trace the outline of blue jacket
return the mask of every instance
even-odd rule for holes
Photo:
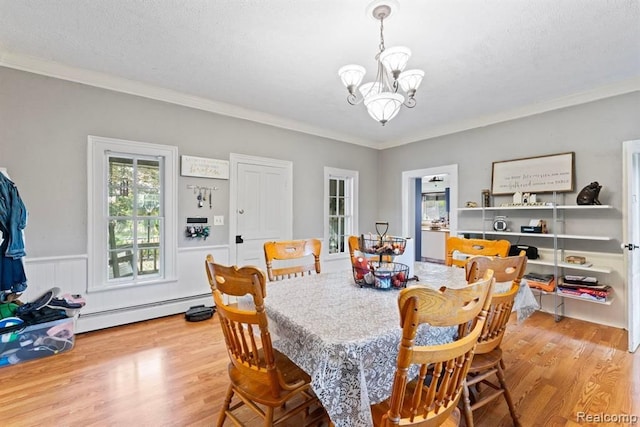
[[[9,241],[6,253],[1,255],[16,259],[26,255],[24,248],[23,230],[26,226],[27,218],[27,210],[20,197],[17,188],[13,182],[8,178],[4,174],[0,173],[0,222],[8,232],[8,236],[2,236]]]

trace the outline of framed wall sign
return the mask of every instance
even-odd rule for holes
[[[558,154],[493,162],[492,169],[492,195],[509,195],[518,192],[539,193],[562,192],[574,192],[575,152]]]
[[[229,161],[182,155],[181,158],[181,176],[188,176],[208,178],[229,179]]]

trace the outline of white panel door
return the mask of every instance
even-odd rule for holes
[[[236,163],[235,211],[230,214],[235,215],[235,243],[236,265],[255,265],[261,268],[266,268],[263,249],[264,242],[271,240],[285,240],[291,238],[292,222],[291,218],[292,204],[291,163],[274,160],[255,158],[244,158]]]
[[[629,351],[634,352],[640,344],[640,140],[623,142],[623,167],[625,191],[625,212],[626,220],[623,246],[626,254],[627,268],[627,291],[629,346]]]

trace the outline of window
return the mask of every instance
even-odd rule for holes
[[[430,193],[422,193],[422,221],[433,221],[446,220],[448,217],[446,198],[446,192],[434,192]]]
[[[348,253],[348,245],[347,241],[348,237],[356,232],[357,216],[357,202],[358,172],[325,167],[325,234],[324,238],[326,250],[329,255],[342,255]]]
[[[176,211],[175,194],[177,174],[177,149],[173,147],[89,136],[89,250],[89,290],[111,289],[115,286],[126,286],[175,280],[176,248]]]

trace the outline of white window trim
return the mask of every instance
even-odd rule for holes
[[[330,190],[329,185],[329,180],[334,177],[341,178],[350,178],[353,184],[351,197],[352,203],[352,224],[353,228],[351,232],[356,235],[358,234],[358,205],[359,198],[358,194],[359,184],[359,172],[357,171],[328,167],[324,167],[324,196],[323,200],[324,212],[323,221],[324,219],[324,240],[323,249],[324,255],[328,260],[349,258],[348,244],[345,240],[345,253],[339,253],[331,254],[328,247],[329,243],[329,207],[327,201],[329,197]]]
[[[89,135],[88,140],[88,275],[87,292],[109,290],[142,285],[177,281],[177,217],[178,151],[177,147]],[[160,277],[146,278],[140,276],[134,281],[114,283],[107,281],[107,244],[106,207],[108,191],[106,184],[108,169],[108,162],[105,155],[106,151],[111,151],[139,155],[164,157],[164,173],[162,178],[164,186],[164,212],[165,232],[163,237],[164,261],[164,275]]]

